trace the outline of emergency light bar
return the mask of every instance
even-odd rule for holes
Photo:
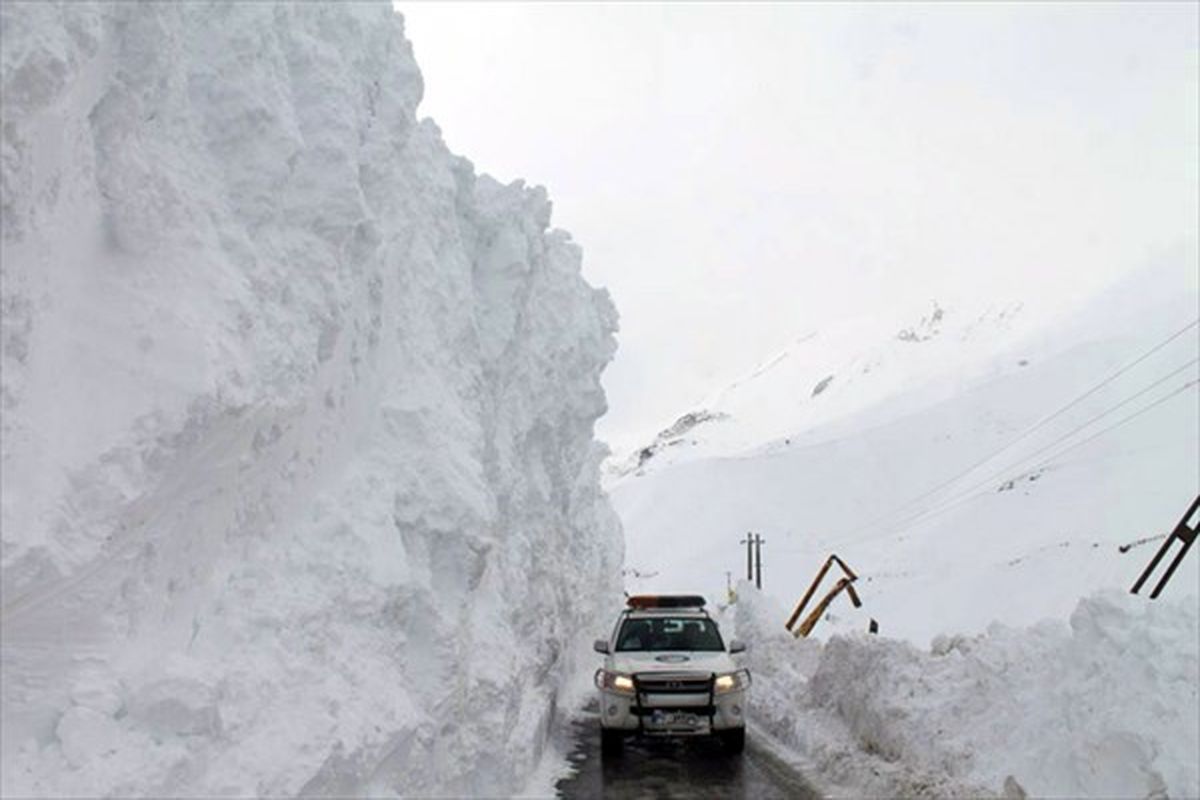
[[[627,605],[632,609],[667,608],[702,608],[706,605],[704,597],[696,595],[635,595],[627,598]]]

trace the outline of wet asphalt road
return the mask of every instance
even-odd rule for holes
[[[668,798],[722,798],[819,800],[820,796],[795,770],[755,744],[752,734],[748,736],[746,751],[739,756],[727,754],[719,743],[703,739],[653,740],[626,740],[624,752],[616,758],[601,756],[598,715],[589,713],[585,720],[574,724],[575,748],[569,757],[578,774],[558,782],[557,788],[563,798],[627,798],[641,800]]]

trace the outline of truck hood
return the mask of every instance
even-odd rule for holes
[[[612,654],[609,668],[613,671],[625,673],[666,672],[686,672],[725,673],[734,671],[739,668],[727,652],[719,652],[662,651],[660,652],[628,652]]]

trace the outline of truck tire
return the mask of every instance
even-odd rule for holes
[[[745,748],[745,728],[741,727],[720,732],[720,737],[726,750],[732,754],[741,754]]]
[[[623,732],[618,729],[610,729],[601,727],[601,751],[602,755],[611,757],[620,755],[623,749]]]

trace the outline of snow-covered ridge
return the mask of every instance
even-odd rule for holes
[[[997,355],[1014,349],[1036,326],[1019,302],[945,308],[933,301],[924,309],[900,309],[894,318],[873,316],[849,319],[828,328],[806,332],[739,379],[719,389],[658,434],[654,440],[626,454],[616,454],[606,465],[606,479],[614,484],[632,473],[644,474],[697,459],[738,455],[866,410],[886,407],[892,416],[942,400],[961,388],[962,382],[1024,367],[1019,359],[999,364]]]
[[[2,9],[3,417],[3,794],[493,793],[513,791],[530,771],[576,643],[618,588],[620,529],[598,487],[599,457],[591,426],[606,407],[598,376],[614,349],[615,314],[607,296],[581,280],[579,250],[563,232],[549,230],[550,205],[542,189],[499,185],[447,151],[434,124],[415,118],[422,82],[397,15],[380,4],[5,4]]]
[[[699,426],[728,419],[728,415],[720,412],[716,413],[702,409],[685,413],[669,426],[658,433],[652,442],[629,455],[622,461],[611,461],[607,464],[606,471],[609,476],[617,479],[640,469],[667,448],[688,444],[688,436]]]

